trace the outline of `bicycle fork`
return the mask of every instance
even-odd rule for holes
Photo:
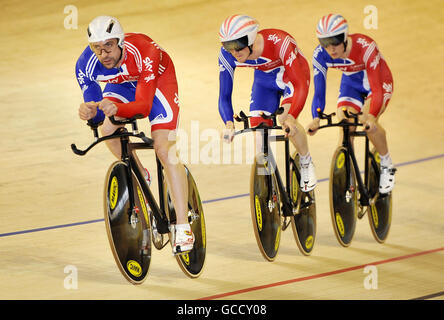
[[[369,148],[369,140],[365,133],[355,132],[351,135],[356,136],[365,136],[365,184],[362,178],[356,158],[354,151],[353,145],[350,141],[349,129],[345,128],[344,140],[343,145],[348,151],[349,157],[346,158],[351,159],[355,174],[357,182],[359,194],[359,202],[362,208],[363,207],[369,206],[369,193],[367,188],[368,178],[368,170]],[[347,165],[348,170],[347,174],[349,180],[350,178],[350,174],[352,171],[350,164],[349,159]],[[351,185],[351,181],[349,181],[347,185]]]
[[[286,174],[286,182],[287,188],[285,188],[275,160],[272,153],[269,149],[269,141],[268,130],[264,130],[264,135],[263,139],[264,143],[264,154],[267,159],[271,164],[274,170],[281,199],[277,199],[282,202],[282,211],[284,217],[288,217],[293,216],[293,207],[291,204],[288,192],[290,184],[290,180],[289,176],[290,172],[289,165],[289,157],[290,159],[289,150],[289,140],[282,137],[276,137],[276,141],[283,141],[285,142]]]

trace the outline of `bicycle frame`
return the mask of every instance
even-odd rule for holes
[[[370,206],[370,195],[367,187],[369,175],[369,160],[372,156],[369,149],[369,140],[365,131],[351,131],[350,127],[364,126],[358,122],[358,114],[351,114],[346,111],[344,111],[346,117],[355,121],[350,122],[345,119],[337,123],[333,124],[331,119],[334,114],[327,115],[318,111],[320,119],[326,119],[328,123],[318,129],[337,126],[342,128],[343,134],[342,146],[346,149],[350,157],[351,158],[346,157],[346,164],[349,169],[350,167],[350,158],[352,162],[355,175],[357,182],[360,195],[359,201],[361,206]],[[355,154],[353,144],[350,138],[352,137],[365,137],[365,162],[364,181],[363,181]]]
[[[137,156],[134,150],[147,149],[153,149],[153,140],[145,136],[143,132],[139,133],[136,120],[140,116],[136,116],[124,121],[115,121],[112,116],[110,119],[114,124],[132,124],[132,132],[127,132],[125,128],[121,127],[116,130],[113,134],[99,138],[98,129],[99,124],[88,123],[92,130],[95,138],[95,142],[91,144],[86,150],[79,150],[74,144],[70,145],[74,153],[78,155],[83,156],[96,145],[101,142],[112,139],[119,138],[121,143],[121,161],[127,163],[127,168],[130,208],[134,208],[135,202],[133,192],[132,172],[134,172],[137,178],[141,183],[142,190],[145,195],[156,220],[156,225],[159,233],[164,234],[169,233],[169,223],[164,210],[164,200],[163,193],[164,193],[162,165],[156,155],[156,159],[160,208],[147,184],[145,183],[145,179],[138,166],[136,160]],[[135,137],[140,139],[144,142],[131,142],[128,137]]]
[[[264,152],[267,160],[270,161],[275,171],[280,194],[281,194],[283,206],[283,215],[287,217],[294,215],[293,210],[293,206],[290,200],[290,161],[295,165],[294,160],[290,157],[289,139],[283,135],[271,136],[276,141],[284,141],[285,153],[285,188],[277,164],[269,147],[269,138],[270,140],[269,130],[278,129],[282,129],[282,127],[277,125],[276,114],[268,116],[262,115],[263,119],[272,119],[273,123],[272,128],[262,123],[253,128],[249,127],[248,117],[241,111],[239,116],[234,117],[236,121],[243,122],[245,129],[235,132],[235,135],[247,132],[252,132],[260,130],[263,130],[262,137]],[[298,171],[298,182],[300,178]]]

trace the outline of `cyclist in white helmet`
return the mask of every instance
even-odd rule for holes
[[[177,215],[176,234],[173,250],[179,247],[182,254],[193,249],[194,238],[188,220],[187,213],[188,185],[184,166],[175,159],[169,157],[175,154],[175,144],[173,140],[178,124],[179,110],[178,89],[174,65],[169,55],[150,38],[143,34],[129,33],[125,34],[118,20],[110,16],[97,16],[89,25],[87,31],[89,45],[84,50],[77,61],[76,68],[77,79],[83,93],[84,102],[79,106],[79,117],[83,120],[90,120],[96,123],[102,123],[101,128],[102,135],[111,135],[118,127],[110,122],[108,117],[129,118],[139,114],[149,118],[151,125],[151,135],[154,141],[154,148],[158,157],[164,166],[168,185]],[[121,156],[121,147],[118,139],[106,140],[109,149],[119,160]],[[103,92],[98,82],[106,83]]]
[[[320,19],[316,30],[316,34],[320,44],[314,51],[313,58],[314,84],[315,90],[312,105],[312,112],[313,120],[308,127],[310,136],[314,134],[319,127],[320,120],[316,109],[320,108],[322,112],[325,108],[326,78],[328,68],[340,69],[343,73],[337,107],[337,113],[339,120],[346,118],[341,108],[346,107],[348,111],[356,113],[362,111],[363,115],[359,120],[368,127],[367,132],[368,137],[375,147],[380,156],[381,162],[381,171],[379,193],[388,193],[393,189],[395,182],[395,170],[389,152],[385,130],[377,120],[385,110],[393,94],[393,80],[391,72],[385,60],[373,39],[363,34],[348,34],[348,24],[345,18],[337,14],[328,14]]]
[[[232,140],[234,129],[232,98],[234,70],[238,67],[249,67],[254,69],[254,79],[251,96],[250,111],[250,122],[252,127],[257,126],[263,121],[271,125],[270,120],[265,120],[259,115],[274,113],[281,104],[285,111],[278,119],[284,128],[290,128],[289,138],[300,154],[301,168],[301,177],[300,186],[303,191],[313,190],[317,182],[313,163],[310,155],[305,131],[297,119],[304,106],[308,94],[310,79],[310,72],[308,63],[292,36],[283,30],[275,29],[264,29],[259,31],[259,24],[254,18],[244,15],[234,15],[227,18],[220,27],[219,35],[222,45],[219,56],[220,79],[219,112],[226,126],[224,135],[228,141]]]

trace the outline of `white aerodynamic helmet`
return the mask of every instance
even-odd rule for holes
[[[225,20],[220,27],[219,36],[222,43],[241,39],[245,37],[248,39],[247,45],[250,46],[253,44],[257,34],[259,26],[257,20],[253,18],[246,15],[232,15]]]
[[[118,38],[118,45],[123,48],[124,38],[124,33],[123,29],[121,25],[117,19],[111,16],[98,16],[91,21],[89,25],[87,30],[89,43],[104,41],[109,39]]]

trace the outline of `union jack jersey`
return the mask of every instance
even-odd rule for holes
[[[135,98],[131,101],[124,97],[119,97],[116,93],[112,96],[118,109],[116,116],[129,118],[137,114],[142,114],[146,117],[150,114],[156,89],[166,83],[177,83],[173,64],[168,54],[154,42],[151,38],[146,35],[137,33],[126,33],[125,35],[124,48],[125,46],[123,61],[119,68],[106,69],[100,62],[88,45],[83,52],[76,63],[76,68],[77,80],[81,88],[85,102],[93,101],[98,102],[102,100],[103,96],[101,88],[98,82],[104,82],[108,84],[122,84],[123,86],[133,88],[135,92]],[[98,113],[93,120],[95,122],[103,121],[104,115],[102,111],[98,109]]]
[[[379,113],[382,107],[387,105],[392,95],[393,89],[393,80],[391,72],[385,60],[379,51],[377,46],[374,40],[367,36],[362,34],[351,34],[350,36],[352,43],[351,51],[346,59],[332,59],[325,49],[320,45],[314,50],[313,59],[314,84],[315,90],[312,105],[312,114],[313,118],[318,117],[317,109],[320,108],[322,112],[325,107],[326,81],[327,68],[334,68],[343,71],[338,106],[351,106],[359,111],[362,107],[365,99],[371,96],[370,113],[376,117]]]
[[[250,107],[250,111],[261,111],[274,112],[277,108],[276,103],[275,92],[280,92],[276,102],[279,102],[280,96],[284,96],[282,103],[291,103],[290,113],[296,118],[304,106],[308,92],[310,79],[310,72],[308,63],[292,37],[287,32],[276,29],[265,29],[258,32],[264,38],[264,47],[261,56],[255,60],[248,60],[243,63],[238,62],[233,56],[222,47],[219,56],[220,83],[219,106],[219,112],[224,122],[233,121],[233,114],[232,97],[234,71],[236,67],[249,67],[255,69],[253,89],[252,92],[252,101]]]

